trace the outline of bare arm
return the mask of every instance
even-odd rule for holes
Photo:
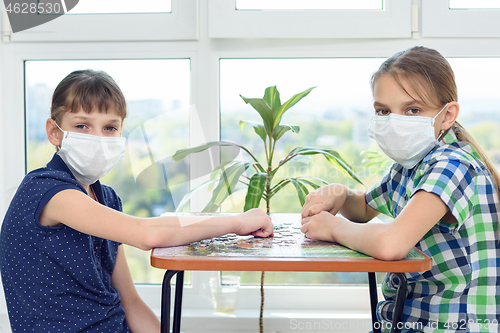
[[[383,260],[398,260],[404,258],[409,252],[430,229],[448,213],[448,208],[437,195],[423,191],[417,191],[398,217],[389,223],[385,224],[377,223],[354,223],[342,218],[336,217],[329,213],[325,212],[304,219],[302,229],[306,236],[310,238],[336,242],[355,250]]]
[[[339,212],[349,220],[359,222],[365,222],[370,220],[379,213],[366,204],[364,192],[350,189],[344,185],[338,184],[330,184],[310,193],[307,197],[302,212],[302,217],[304,218],[312,216],[324,211],[328,212],[335,215]]]
[[[121,213],[96,202],[83,193],[77,190],[68,189],[57,193],[51,198],[42,211],[39,218],[40,223],[47,226],[66,225],[83,233],[127,244],[146,250],[156,247],[163,247],[180,245],[203,239],[219,236],[229,233],[236,233],[242,235],[250,234],[261,237],[266,237],[272,234],[273,226],[268,216],[261,209],[255,209],[236,216],[205,217],[187,216],[181,218],[173,217],[140,218]]]
[[[137,292],[131,276],[129,268],[127,264],[124,252],[123,245],[120,245],[118,251],[115,266],[111,278],[111,283],[118,291],[120,295],[122,305],[125,311],[125,315],[127,323],[132,332],[137,333],[143,333],[160,332],[160,322],[152,310],[146,305]]]

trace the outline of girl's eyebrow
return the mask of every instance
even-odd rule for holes
[[[75,120],[86,120],[90,119],[90,117],[78,115],[70,115],[71,118]]]
[[[403,104],[403,105],[405,108],[411,106],[415,105],[419,106],[423,106],[424,104],[420,101],[416,100],[413,100],[409,101]]]
[[[93,117],[90,117],[82,115],[74,115],[76,116],[72,116],[72,120],[88,121]],[[121,123],[121,119],[117,118],[112,118],[107,121],[108,123],[117,124]]]
[[[387,106],[377,101],[374,102],[374,107],[385,107]]]
[[[423,103],[417,100],[413,100],[406,102],[402,104],[403,108],[406,108],[413,105],[421,106],[424,105]],[[374,107],[382,107],[386,108],[388,107],[384,104],[377,101],[374,102]]]

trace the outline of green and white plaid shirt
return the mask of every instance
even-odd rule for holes
[[[408,332],[499,332],[500,310],[500,250],[497,233],[499,204],[496,187],[490,173],[470,145],[457,141],[455,133],[451,130],[446,133],[439,146],[431,152],[413,169],[406,169],[399,164],[394,164],[388,174],[366,192],[366,201],[369,206],[378,211],[394,218],[398,216],[413,194],[420,190],[438,195],[447,206],[458,222],[449,224],[439,221],[415,246],[434,259],[432,269],[425,272],[405,274],[408,280],[408,291],[403,316],[403,323]],[[386,328],[392,319],[396,290],[399,283],[398,278],[388,273],[382,286],[385,300],[378,304],[377,313]]]

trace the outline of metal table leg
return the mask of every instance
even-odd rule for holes
[[[369,271],[368,275],[369,285],[370,301],[371,307],[372,325],[372,329],[373,333],[381,333],[380,324],[379,326],[378,320],[376,316],[376,307],[378,303],[378,301],[376,279],[375,273]]]
[[[390,333],[399,333],[401,329],[397,324],[402,322],[402,318],[405,302],[407,290],[407,281],[406,277],[404,273],[393,273],[398,277],[400,281],[399,286],[396,297],[396,303],[394,309],[392,327]]]
[[[161,333],[170,333],[170,315],[171,311],[170,307],[171,301],[171,280],[173,276],[177,274],[176,284],[176,288],[174,304],[174,310],[173,333],[180,333],[181,310],[182,306],[182,295],[183,287],[184,271],[167,270],[165,273],[162,286],[161,320]]]
[[[180,333],[181,321],[182,298],[183,290],[184,275],[184,271],[179,271],[177,275],[176,282],[176,286],[174,306],[173,330],[173,333]]]
[[[401,327],[398,327],[398,323],[402,323],[402,318],[406,296],[407,288],[407,281],[406,277],[404,273],[393,273],[398,277],[400,281],[399,287],[397,292],[396,299],[393,316],[393,320],[390,332],[393,333],[398,333],[401,331]],[[371,307],[372,323],[372,327],[373,333],[381,333],[380,324],[376,317],[376,308],[378,301],[375,276],[375,273],[368,273],[369,283],[370,299]]]

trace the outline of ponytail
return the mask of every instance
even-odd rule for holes
[[[478,143],[468,131],[461,125],[457,121],[451,126],[457,136],[457,139],[462,142],[469,144],[477,153],[482,161],[486,166],[490,173],[496,186],[497,191],[497,195],[500,203],[500,174],[497,170],[492,161]],[[498,228],[499,237],[500,239],[500,228]]]

